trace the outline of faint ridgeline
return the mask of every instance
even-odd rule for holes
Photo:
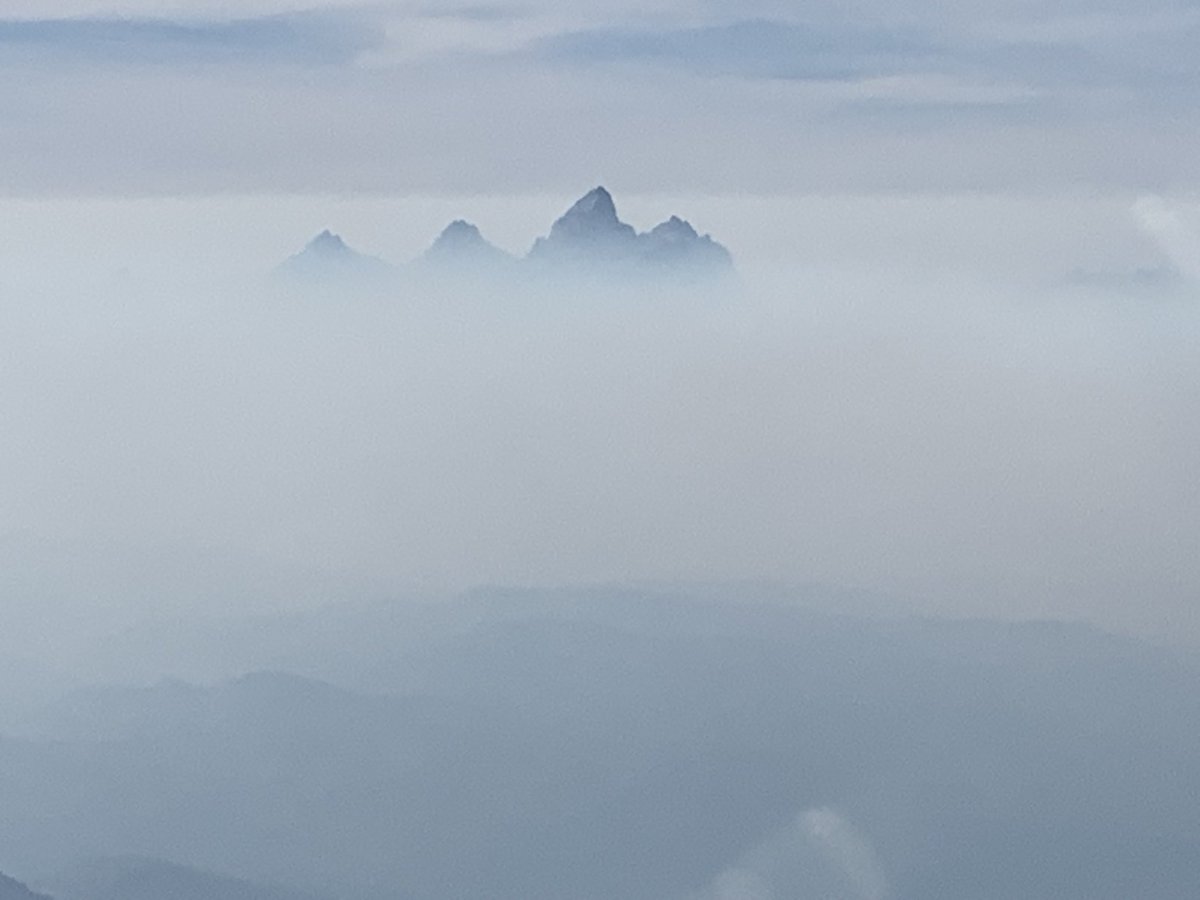
[[[56,886],[55,900],[327,900],[314,894],[279,886],[259,884],[155,859],[131,857],[92,860],[74,867],[60,877]]]
[[[510,265],[516,261],[514,257],[487,241],[475,225],[461,219],[456,220],[446,227],[420,259],[425,264],[437,267],[448,267],[471,266],[483,268]]]
[[[51,900],[46,895],[34,892],[24,884],[0,873],[0,900]]]
[[[277,277],[288,284],[304,287],[333,287],[382,288],[394,282],[398,273],[396,268],[380,259],[354,250],[337,234],[325,229],[310,241],[301,251],[284,261],[276,270]]]
[[[510,285],[518,274],[520,260],[486,240],[477,226],[459,218],[449,224],[422,255],[409,266],[409,274],[427,287],[467,285],[478,288]]]

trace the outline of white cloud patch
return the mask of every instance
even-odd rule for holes
[[[772,900],[797,897],[822,897],[831,900],[885,900],[890,894],[882,863],[868,838],[842,813],[830,807],[819,807],[804,811],[786,826],[765,839],[716,876],[698,900]]]
[[[888,895],[888,887],[881,863],[872,845],[848,820],[835,810],[828,808],[810,809],[802,815],[801,820],[808,835],[826,857],[844,873],[862,900],[882,900]]]
[[[1133,211],[1136,220],[1143,231],[1153,239],[1178,270],[1194,280],[1200,281],[1200,218],[1194,208],[1190,209],[1178,203],[1168,201],[1156,196],[1144,196],[1134,204]]]

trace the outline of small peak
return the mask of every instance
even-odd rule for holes
[[[458,219],[447,225],[440,235],[438,240],[453,240],[458,241],[482,239],[481,233],[478,227],[466,220]]]
[[[670,239],[685,239],[689,240],[698,238],[699,236],[694,227],[687,221],[673,215],[667,220],[657,225],[651,230],[650,235]]]
[[[310,240],[303,249],[283,262],[278,270],[283,276],[304,281],[329,281],[333,279],[350,277],[370,279],[380,279],[390,275],[392,268],[382,260],[360,253],[351,247],[338,235],[326,229]]]
[[[476,264],[497,262],[507,259],[507,254],[487,241],[477,226],[467,221],[459,219],[450,223],[435,240],[422,257],[426,262],[445,263],[472,262]]]
[[[726,271],[732,268],[732,259],[727,249],[716,242],[708,235],[700,235],[689,222],[677,216],[673,216],[639,237],[642,247],[643,261],[651,266],[664,267],[678,271],[691,270]]]
[[[323,253],[338,253],[347,251],[348,247],[340,236],[326,229],[321,232],[308,243],[307,249]]]

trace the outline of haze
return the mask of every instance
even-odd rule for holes
[[[1171,2],[854,3],[835,11],[797,3],[417,4],[82,0],[46,5],[10,0],[1,17],[0,146],[0,900],[560,900],[1190,899],[1200,895],[1200,609],[1200,221],[1195,11]],[[602,184],[638,234],[678,215],[729,249],[736,272],[613,264],[612,244],[590,236],[555,265],[520,260],[578,198]],[[465,218],[511,259],[420,261],[443,228]],[[325,230],[325,258],[285,263]]]
[[[703,224],[729,222],[744,281],[735,297],[559,296],[490,296],[478,286],[457,296],[329,297],[282,301],[259,284],[268,268],[326,223],[401,262],[419,253],[438,227],[405,241],[404,233],[458,213],[493,222],[515,250],[552,199],[254,200],[14,202],[29,260],[59,258],[40,272],[8,250],[17,283],[6,306],[4,403],[23,440],[6,442],[5,529],[57,539],[214,548],[361,574],[390,583],[459,588],[480,583],[547,584],[650,579],[816,581],[903,595],[905,607],[952,614],[1083,619],[1116,628],[1193,640],[1200,502],[1190,476],[1197,318],[1191,283],[1130,206],[1079,199],[932,198],[754,200],[635,197],[629,209],[701,210]],[[53,223],[78,221],[104,239],[50,235]],[[1167,273],[1142,285],[1138,271]]]

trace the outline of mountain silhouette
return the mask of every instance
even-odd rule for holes
[[[315,284],[352,281],[368,282],[385,280],[395,274],[393,267],[379,258],[365,254],[353,249],[338,235],[328,230],[324,230],[313,238],[302,250],[285,261],[278,269],[278,273],[297,282]]]
[[[728,250],[707,234],[700,234],[688,221],[673,215],[643,234],[621,219],[611,192],[599,185],[574,202],[533,245],[524,259],[515,258],[485,239],[477,226],[464,219],[453,220],[406,270],[429,286],[439,279],[452,284],[458,278],[491,280],[494,276],[511,285],[512,279],[549,272],[566,279],[579,276],[589,279],[614,277],[626,283],[646,279],[663,282],[674,278],[688,284],[733,272],[733,260]],[[381,260],[354,250],[339,236],[326,229],[280,266],[278,272],[296,283],[319,285],[387,284],[401,272]]]
[[[620,220],[611,194],[604,187],[597,187],[578,200],[552,225],[549,235],[536,241],[529,254],[530,259],[557,262],[586,262],[597,263],[628,260],[636,254],[637,234],[634,228]]]
[[[420,261],[428,265],[447,268],[505,265],[515,262],[514,258],[485,239],[476,225],[460,219],[449,224],[422,256]]]
[[[700,235],[690,223],[674,215],[644,234],[620,220],[612,195],[602,185],[590,191],[571,206],[552,226],[548,235],[536,241],[528,255],[530,260],[567,268],[576,267],[632,275],[659,274],[692,271],[708,273],[732,269],[732,258],[727,250],[707,235]]]

